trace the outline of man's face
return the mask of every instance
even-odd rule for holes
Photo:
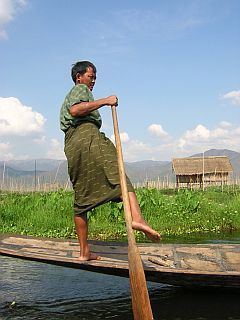
[[[96,79],[96,75],[91,67],[88,67],[86,73],[82,75],[78,74],[77,75],[77,83],[79,84],[83,84],[87,85],[88,88],[92,91],[95,84]]]

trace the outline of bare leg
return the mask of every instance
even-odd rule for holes
[[[89,245],[87,240],[88,236],[88,227],[87,214],[82,214],[82,215],[74,217],[74,220],[77,234],[80,247],[80,255],[79,259],[80,261],[84,261],[91,260],[100,259],[100,257],[90,251]]]
[[[141,231],[149,238],[153,241],[157,241],[161,239],[161,238],[160,234],[149,226],[146,222],[142,216],[138,201],[135,193],[133,192],[129,192],[129,198],[132,216],[132,228],[136,230]]]

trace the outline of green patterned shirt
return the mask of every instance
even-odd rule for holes
[[[96,124],[100,129],[102,122],[100,114],[98,110],[91,111],[87,116],[72,117],[70,113],[70,108],[75,104],[82,102],[86,102],[93,101],[94,99],[92,93],[89,89],[85,84],[76,84],[70,91],[65,98],[65,99],[61,108],[60,115],[60,129],[65,132],[67,131],[69,127],[74,126],[74,127],[78,125],[83,122],[92,122]]]

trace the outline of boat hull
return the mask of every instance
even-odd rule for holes
[[[145,244],[139,243],[138,246],[141,256],[147,281],[161,283],[193,289],[219,288],[224,289],[240,289],[240,244]],[[101,260],[95,260],[84,262],[78,262],[79,250],[78,242],[74,240],[70,240],[48,239],[24,236],[8,235],[2,235],[0,238],[0,254],[7,256],[72,268],[107,274],[116,276],[129,277],[128,264],[128,248],[126,243],[91,241],[91,250],[101,256]]]

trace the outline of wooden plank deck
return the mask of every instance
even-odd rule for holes
[[[240,289],[240,244],[138,244],[142,259],[147,280],[155,282],[162,283],[196,289],[203,288],[215,288]],[[129,277],[128,270],[127,244],[91,241],[91,249],[101,256],[101,260],[97,260],[84,262],[79,262],[77,258],[79,254],[79,247],[77,241],[71,240],[47,239],[23,236],[9,235],[0,235],[0,254],[18,258],[84,270],[125,277]]]

